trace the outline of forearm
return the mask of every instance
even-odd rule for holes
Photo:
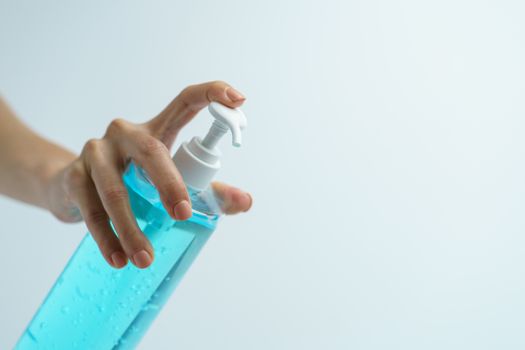
[[[47,185],[54,174],[63,168],[76,157],[73,153],[49,141],[38,135],[21,122],[3,100],[0,97],[0,193],[25,202],[48,209],[46,198]]]

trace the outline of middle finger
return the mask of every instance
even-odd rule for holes
[[[94,157],[90,163],[90,170],[93,181],[102,203],[112,222],[115,228],[122,246],[128,257],[137,267],[142,268],[148,267],[153,262],[153,250],[150,243],[138,226],[130,206],[128,194],[121,177],[121,172],[117,165],[119,163],[105,157],[101,157]]]

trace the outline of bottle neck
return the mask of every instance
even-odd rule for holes
[[[219,141],[222,137],[228,130],[228,126],[217,120],[215,120],[212,125],[209,131],[201,143],[203,147],[212,150],[215,148]]]
[[[210,148],[204,147],[201,140],[195,136],[190,142],[186,142],[182,144],[174,155],[173,160],[177,168],[181,174],[185,183],[195,189],[201,191],[207,188],[209,184],[213,179],[216,173],[221,168],[220,160],[221,153],[216,147]]]

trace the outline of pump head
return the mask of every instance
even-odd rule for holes
[[[206,136],[202,140],[196,136],[189,142],[184,142],[178,149],[173,158],[175,164],[187,185],[197,190],[204,190],[212,180],[214,176],[221,166],[219,159],[221,155],[220,151],[216,146],[221,137],[229,130],[231,130],[232,136],[232,145],[235,147],[240,147],[242,142],[242,131],[247,127],[247,121],[243,112],[238,108],[233,109],[216,102],[211,102],[208,108],[209,111],[215,119]]]
[[[216,120],[212,125],[208,134],[203,141],[203,145],[209,145],[206,141],[209,135],[214,133],[220,130],[222,132],[221,136],[229,129],[232,131],[232,145],[236,147],[241,147],[242,139],[241,131],[245,129],[247,125],[247,121],[243,112],[238,108],[232,109],[216,102],[211,102],[208,108],[209,112],[214,116]],[[215,144],[210,144],[211,148],[215,146]]]

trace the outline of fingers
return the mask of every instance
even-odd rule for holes
[[[240,107],[246,98],[238,91],[226,83],[221,81],[214,81],[187,87],[155,118],[146,124],[155,136],[161,140],[169,148],[170,148],[179,130],[185,125],[203,108],[213,101],[221,103],[232,108]]]
[[[116,268],[122,268],[127,264],[128,260],[118,239],[114,233],[110,225],[109,218],[104,208],[97,195],[93,184],[91,183],[79,189],[78,200],[78,205],[81,213],[85,221],[86,225],[104,257],[109,264]]]
[[[177,220],[187,220],[192,214],[190,199],[182,177],[175,166],[168,150],[162,142],[149,135],[137,135],[133,138],[133,142],[126,142],[126,151],[139,166],[145,169],[153,183],[159,192],[163,204],[166,210],[171,216]]]
[[[66,181],[73,189],[74,201],[106,260],[113,266],[119,268],[125,266],[128,259],[139,268],[149,267],[154,257],[152,246],[138,226],[130,205],[127,191],[122,179],[122,174],[130,160],[144,169],[159,192],[162,202],[168,214],[177,220],[186,220],[192,216],[191,202],[186,187],[180,174],[173,163],[169,150],[179,130],[195,116],[198,112],[212,101],[216,101],[232,108],[240,107],[245,99],[243,95],[226,83],[219,81],[190,86],[185,89],[155,118],[145,124],[133,124],[121,119],[114,120],[109,126],[103,139],[90,141],[86,144],[79,160],[73,163],[71,177]],[[249,210],[253,201],[249,194],[233,187],[220,183],[214,183],[213,188],[222,201],[222,210],[229,215]]]
[[[89,171],[99,197],[105,211],[109,216],[114,226],[119,237],[120,243],[128,258],[139,268],[145,268],[152,264],[153,258],[153,250],[148,240],[141,231],[138,226],[131,210],[127,191],[122,181],[121,172],[117,165],[119,161],[115,159],[103,144],[93,142],[87,144],[88,150],[87,155],[89,167]]]
[[[239,189],[225,184],[220,182],[212,182],[212,188],[218,196],[222,201],[221,209],[227,214],[235,214],[248,211],[251,207],[253,203],[252,198],[250,194]]]
[[[232,108],[239,107],[244,102],[245,98],[242,94],[226,83],[221,81],[211,82],[189,86],[179,95],[180,100],[192,111],[198,111],[206,106],[213,101],[219,102]]]

